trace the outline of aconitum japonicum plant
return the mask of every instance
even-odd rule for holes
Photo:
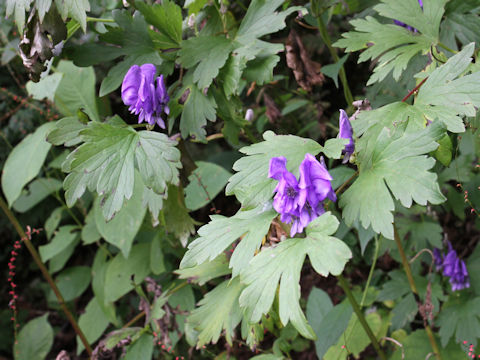
[[[121,91],[123,101],[129,108],[130,112],[138,116],[138,123],[145,121],[151,126],[158,124],[161,128],[165,129],[165,123],[161,116],[164,111],[168,116],[169,112],[168,102],[169,98],[165,85],[163,75],[161,75],[154,80],[156,69],[153,64],[145,64],[140,66],[134,65],[129,69],[123,80]]]
[[[340,112],[339,125],[339,129],[338,138],[347,139],[350,141],[345,145],[345,149],[341,152],[344,154],[343,164],[344,163],[348,162],[351,156],[355,152],[355,147],[353,137],[353,130],[349,119],[347,114],[346,114],[345,110],[341,109]]]

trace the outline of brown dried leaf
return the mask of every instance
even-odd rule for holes
[[[278,108],[273,99],[266,94],[264,94],[263,97],[266,108],[266,115],[270,122],[271,123],[275,123],[277,119],[281,117],[281,112]]]
[[[286,59],[288,67],[292,69],[297,83],[306,91],[311,92],[313,85],[322,85],[325,79],[324,75],[320,72],[321,64],[310,59],[310,57],[303,44],[299,35],[292,29],[288,37],[286,45]]]

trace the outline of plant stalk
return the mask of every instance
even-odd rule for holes
[[[372,263],[367,280],[364,292],[363,293],[362,298],[360,303],[360,307],[363,308],[366,297],[374,271],[378,256],[379,248],[379,240],[377,235],[376,234],[374,238],[375,242],[375,249]]]
[[[41,259],[37,251],[31,242],[29,237],[25,233],[15,216],[10,210],[2,197],[0,195],[0,206],[9,220],[15,228],[19,236],[20,236],[41,272],[47,282],[53,291],[62,309],[77,335],[78,335],[90,357],[92,354],[92,350],[84,334],[80,328],[72,314],[66,305],[63,297],[54,281]]]
[[[360,323],[368,336],[374,347],[377,353],[382,360],[386,360],[387,359],[385,354],[381,348],[376,338],[368,324],[362,312],[351,291],[347,280],[340,274],[336,277],[339,281],[340,285],[344,291]]]
[[[409,262],[406,257],[404,249],[399,235],[395,224],[393,224],[394,230],[394,238],[402,260],[402,264],[404,268],[410,287],[413,293],[415,298],[418,302],[419,296],[418,290],[414,281]],[[442,359],[438,345],[435,339],[432,331],[429,325],[425,323],[425,329],[434,353],[437,359],[438,360],[442,360]]]
[[[318,29],[322,38],[335,62],[336,64],[339,60],[338,55],[333,47],[325,25],[321,16],[322,15],[318,15],[317,18],[318,25]],[[344,94],[345,99],[347,103],[347,106],[351,106],[353,102],[353,97],[350,89],[348,83],[345,70],[343,64],[339,71],[339,76],[343,86]]]

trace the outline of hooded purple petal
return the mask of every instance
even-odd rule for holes
[[[351,124],[347,115],[345,111],[342,109],[340,110],[339,125],[339,129],[338,138],[347,139],[350,141],[346,144],[344,150],[342,151],[345,155],[344,159],[344,163],[348,161],[350,157],[354,152],[355,148],[353,137],[353,130]]]

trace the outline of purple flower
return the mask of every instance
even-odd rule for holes
[[[145,64],[141,66],[134,65],[129,69],[123,80],[121,92],[123,101],[129,108],[130,112],[138,116],[138,122],[141,123],[145,120],[149,124],[153,126],[156,122],[161,128],[165,128],[165,124],[161,116],[162,111],[168,114],[169,110],[167,104],[170,99],[166,90],[162,75],[156,79],[157,85],[156,89],[154,78],[156,71],[154,64]]]
[[[443,275],[451,278],[449,281],[452,287],[452,291],[462,290],[462,289],[470,287],[469,278],[466,266],[463,260],[458,259],[456,251],[453,248],[450,242],[448,244],[448,252],[443,261]]]
[[[440,271],[442,269],[443,265],[443,255],[438,248],[434,248],[433,252],[434,258],[434,263],[436,267],[436,271]]]
[[[398,20],[394,20],[394,23],[399,26],[405,27],[406,29],[415,33],[417,32],[417,29],[402,22]],[[418,0],[418,2],[422,10],[423,10],[423,4],[422,0]]]
[[[295,176],[286,169],[286,163],[287,161],[285,157],[275,157],[270,160],[269,177],[275,179],[279,182],[274,191],[276,194],[274,198],[273,205],[274,209],[281,214],[281,221],[287,223],[292,223],[290,235],[293,237],[296,233],[300,233],[308,224],[319,216],[324,213],[323,202],[326,198],[336,202],[336,196],[331,186],[331,182],[332,178],[328,172],[322,159],[321,163],[316,160],[311,154],[306,154],[300,166],[300,180],[298,183]]]
[[[355,149],[353,138],[353,132],[351,124],[347,115],[345,111],[342,109],[340,110],[339,125],[339,129],[338,138],[349,139],[349,143],[347,144],[342,152],[345,154],[343,162],[344,163],[348,162],[349,158],[353,153]]]

